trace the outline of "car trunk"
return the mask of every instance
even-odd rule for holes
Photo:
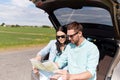
[[[116,1],[118,0],[75,0],[77,1],[71,0],[33,0],[36,6],[37,7],[43,10],[48,13],[49,17],[50,20],[56,30],[57,30],[59,26],[63,26],[66,24],[61,24],[61,23],[55,14],[54,11],[59,9],[61,8],[65,8],[67,7],[75,10],[77,9],[81,9],[85,6],[86,7],[90,6],[91,7],[95,7],[102,8],[106,10],[110,13],[111,19],[113,25],[112,26],[100,24],[86,23],[80,23],[82,24],[84,28],[83,32],[85,37],[92,42],[96,44],[100,52],[100,57],[99,64],[97,70],[97,80],[111,80],[112,75],[114,68],[117,64],[120,59],[120,4]]]

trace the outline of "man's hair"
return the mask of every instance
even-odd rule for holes
[[[83,30],[83,26],[79,23],[77,22],[73,22],[67,25],[67,30],[69,30],[73,29],[75,32],[80,31],[82,32]]]

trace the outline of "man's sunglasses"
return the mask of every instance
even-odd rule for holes
[[[60,35],[62,36],[56,36],[57,40],[58,39],[61,37],[62,38],[66,38],[66,36],[64,35]]]
[[[77,32],[71,35],[67,35],[68,39],[69,37],[72,38],[77,34],[79,33]]]

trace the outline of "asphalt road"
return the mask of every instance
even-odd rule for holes
[[[28,60],[32,58],[35,57],[36,53],[42,48],[38,47],[40,48],[36,47],[38,48],[33,47],[35,48],[20,49],[18,50],[3,51],[1,52],[0,50],[0,80],[31,80],[31,71],[32,67],[30,61]]]
[[[32,66],[29,60],[30,59],[36,56],[37,52],[42,48],[45,46],[40,46],[42,47],[26,48],[9,50],[0,51],[0,80],[31,80],[31,74]],[[104,80],[104,76],[107,70],[106,68],[110,65],[107,63],[110,63],[112,59],[108,56],[106,56],[101,62],[99,65],[99,69],[100,69],[98,72],[98,79],[96,80]],[[106,65],[104,66],[101,65]]]

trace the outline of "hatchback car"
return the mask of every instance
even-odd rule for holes
[[[56,30],[57,30],[59,26],[63,26],[71,22],[76,21],[82,24],[84,28],[83,32],[85,37],[92,42],[96,44],[99,49],[100,53],[100,58],[97,73],[97,80],[119,80],[120,78],[119,73],[120,75],[120,0],[31,0],[36,6],[38,8],[43,10],[49,15],[49,19],[53,25]]]

